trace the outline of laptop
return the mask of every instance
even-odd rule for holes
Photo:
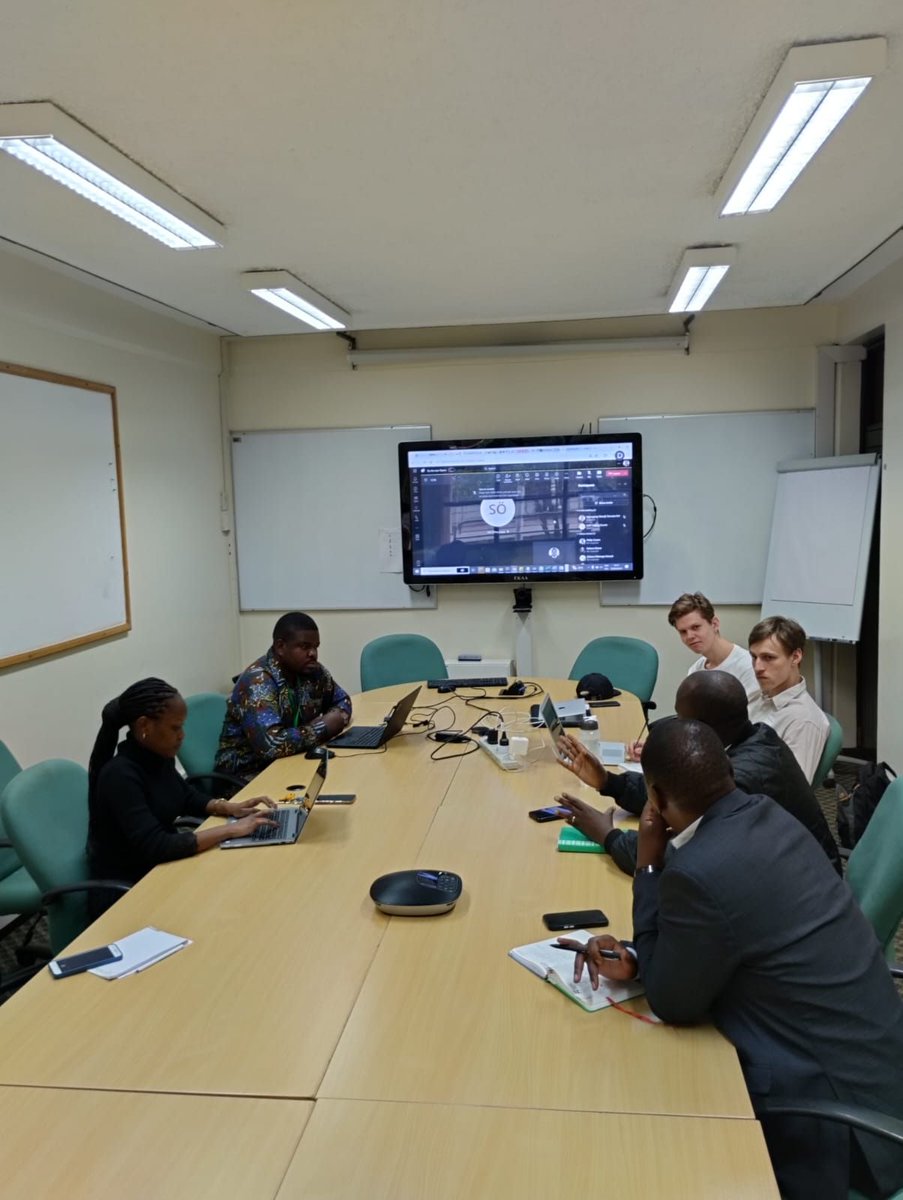
[[[328,744],[330,748],[347,749],[377,749],[400,733],[412,709],[420,688],[419,684],[415,689],[402,698],[393,708],[384,724],[376,726],[356,726],[332,739]]]
[[[550,733],[555,751],[558,752],[558,743],[564,731],[561,717],[555,705],[547,693],[540,704],[540,715]]]
[[[259,825],[253,834],[243,837],[228,839],[220,843],[221,848],[238,848],[251,846],[292,844],[299,839],[312,809],[325,781],[327,764],[324,758],[319,764],[316,772],[299,805],[285,806],[281,805],[266,814],[276,825]]]

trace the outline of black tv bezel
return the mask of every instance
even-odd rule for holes
[[[586,582],[600,583],[642,579],[644,566],[643,545],[642,437],[639,433],[620,433],[528,436],[524,437],[460,438],[398,443],[398,449],[403,565],[403,579],[411,587],[445,584],[469,584],[502,583],[510,585],[523,584]],[[633,448],[631,469],[633,525],[633,571],[571,571],[557,575],[526,570],[517,573],[501,572],[456,575],[440,574],[414,574],[411,533],[410,472],[407,456],[412,452],[434,450],[522,448],[526,446],[562,446],[615,444],[630,442]]]

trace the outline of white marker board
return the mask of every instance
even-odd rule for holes
[[[430,425],[362,428],[233,432],[231,436],[233,482],[240,605],[241,611],[263,611],[424,608],[436,606],[436,590],[411,591],[400,574],[400,506],[397,444],[431,439]]]
[[[2,598],[0,602],[0,667],[8,667],[124,633],[130,628],[127,565],[115,393],[112,386],[0,362],[0,562],[2,566]]]
[[[779,614],[796,619],[810,638],[847,642],[859,641],[867,572],[880,478],[880,464],[874,453],[782,463],[778,468],[777,487],[763,601],[763,615]]]
[[[645,571],[643,580],[606,583],[601,586],[602,605],[669,605],[684,591],[701,591],[716,604],[758,604],[762,602],[777,466],[782,461],[813,456],[815,444],[815,409],[804,409],[623,418],[599,418],[599,433],[641,433],[643,440],[643,491],[653,498],[658,511],[655,525],[644,545]],[[653,518],[652,506],[644,501],[644,528],[648,530]]]

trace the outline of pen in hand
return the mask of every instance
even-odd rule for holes
[[[574,953],[581,953],[586,954],[586,945],[578,946],[566,946],[556,942],[550,944],[552,948],[558,949]],[[621,959],[621,954],[616,951],[605,949],[599,949],[595,952],[603,958],[618,961]]]

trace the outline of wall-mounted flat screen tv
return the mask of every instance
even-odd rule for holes
[[[399,456],[404,580],[411,585],[457,582],[543,582],[553,580],[605,581],[641,579],[643,570],[641,437],[636,433],[400,443]]]

